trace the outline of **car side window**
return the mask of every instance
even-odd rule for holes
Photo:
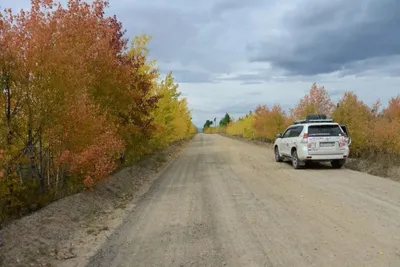
[[[286,138],[290,137],[291,131],[293,129],[289,128],[291,129],[287,129],[282,138]]]
[[[304,128],[304,126],[298,126],[298,133],[296,137],[300,136],[300,135]]]
[[[301,133],[303,129],[303,126],[297,126],[293,128],[292,127],[291,132],[289,137],[298,137]]]
[[[288,135],[289,138],[294,137],[298,136],[297,135],[297,128],[299,127],[294,127],[290,129],[292,130],[291,131],[289,137]]]

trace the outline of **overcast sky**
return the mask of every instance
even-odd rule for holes
[[[157,59],[162,73],[173,71],[182,92],[188,99],[195,124],[202,127],[206,119],[221,118],[226,111],[236,117],[255,109],[257,104],[271,105],[277,103],[286,108],[296,105],[301,97],[309,90],[313,82],[325,86],[333,99],[337,100],[342,96],[344,91],[355,91],[368,105],[379,99],[385,104],[390,97],[400,95],[400,0],[243,0],[205,0],[199,1],[177,0],[111,0],[107,14],[116,14],[127,30],[126,38],[143,33],[150,34],[153,38],[150,44],[151,56]],[[0,0],[0,6],[19,9],[29,7],[30,0]]]

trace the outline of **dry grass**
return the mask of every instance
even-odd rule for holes
[[[400,181],[400,168],[399,159],[393,159],[386,155],[374,155],[368,157],[364,159],[357,159],[351,158],[347,160],[346,167],[350,169],[382,177],[389,178],[395,181]]]

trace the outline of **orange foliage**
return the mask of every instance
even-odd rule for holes
[[[59,130],[59,132],[48,132],[49,136],[54,136],[57,141],[52,143],[60,150],[63,151],[57,161],[58,164],[64,164],[68,163],[69,169],[72,173],[78,173],[83,177],[85,185],[90,186],[96,181],[106,178],[117,166],[115,160],[124,147],[122,139],[117,134],[107,123],[106,116],[99,114],[99,109],[93,104],[82,94],[62,116],[57,128],[50,129],[53,130]],[[86,178],[91,176],[91,179]]]
[[[115,161],[116,155],[115,151],[121,150],[123,147],[121,142],[115,138],[115,133],[111,132],[105,132],[100,136],[90,145],[84,148],[82,151],[72,154],[68,151],[65,151],[62,155],[62,160],[69,163],[68,165],[71,172],[80,173],[84,179],[84,183],[87,187],[91,187],[97,182],[105,178],[117,167],[117,163]]]
[[[288,121],[285,113],[279,105],[274,105],[271,110],[266,105],[262,106],[258,106],[255,111],[255,117],[254,126],[257,138],[265,138],[268,140],[274,140],[276,134],[282,132],[288,125]]]
[[[373,118],[373,114],[370,107],[369,107],[361,101],[358,98],[354,93],[350,92],[346,92],[343,97],[338,103],[339,106],[334,110],[332,116],[336,121],[348,125],[352,139],[351,150],[352,155],[360,156],[367,151],[370,147],[368,147],[370,139],[370,123]]]
[[[311,87],[309,94],[305,96],[300,101],[297,107],[291,110],[292,116],[296,119],[300,119],[305,118],[309,114],[325,114],[330,115],[334,107],[334,105],[331,100],[327,92],[324,87],[317,88],[316,82]]]
[[[135,37],[129,49],[120,22],[114,17],[107,17],[104,11],[109,2],[104,0],[85,1],[69,0],[66,6],[51,0],[32,0],[29,11],[22,10],[14,15],[10,9],[0,12],[0,130],[0,180],[0,200],[4,197],[16,204],[4,209],[0,201],[0,223],[4,213],[9,213],[9,209],[20,208],[25,204],[30,205],[39,199],[38,192],[58,197],[56,192],[79,190],[83,184],[89,188],[112,173],[116,169],[119,160],[129,163],[168,145],[172,142],[190,137],[197,131],[191,122],[191,115],[185,100],[177,99],[178,92],[164,96],[159,93],[159,72],[154,62],[149,61],[147,44],[150,38],[145,35]],[[172,133],[168,138],[155,132],[167,125]],[[157,108],[161,97],[167,108]],[[33,198],[26,197],[30,187]],[[171,111],[165,115],[164,110]]]
[[[400,97],[398,96],[391,99],[387,107],[370,122],[370,127],[369,132],[371,148],[374,152],[400,156]]]
[[[280,133],[295,120],[305,118],[307,114],[325,114],[332,117],[337,122],[347,125],[349,130],[352,141],[350,150],[352,157],[367,157],[379,155],[389,155],[391,159],[400,159],[400,96],[394,97],[390,100],[386,108],[381,111],[379,110],[381,105],[379,100],[371,106],[366,105],[363,101],[359,100],[356,94],[349,92],[344,93],[344,95],[335,106],[330,99],[324,87],[317,88],[316,84],[314,83],[309,93],[300,102],[297,107],[291,109],[291,114],[287,116],[279,106],[275,106],[271,109],[266,106],[258,106],[253,114],[232,122],[228,126],[225,130],[227,134],[239,136],[250,139],[254,137],[264,139],[268,141],[274,141],[276,133]]]
[[[398,97],[393,97],[389,102],[389,104],[387,108],[383,110],[383,115],[387,118],[392,121],[400,121],[400,96],[396,96]]]
[[[399,97],[392,98],[387,106],[383,111],[379,112],[379,101],[371,107],[360,101],[354,93],[347,92],[339,102],[337,107],[333,113],[333,118],[340,123],[346,124],[349,128],[352,139],[351,152],[353,156],[366,157],[380,153],[400,156],[400,104]]]

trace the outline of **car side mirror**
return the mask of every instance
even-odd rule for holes
[[[282,134],[280,133],[279,132],[276,136],[276,138],[282,138]]]

